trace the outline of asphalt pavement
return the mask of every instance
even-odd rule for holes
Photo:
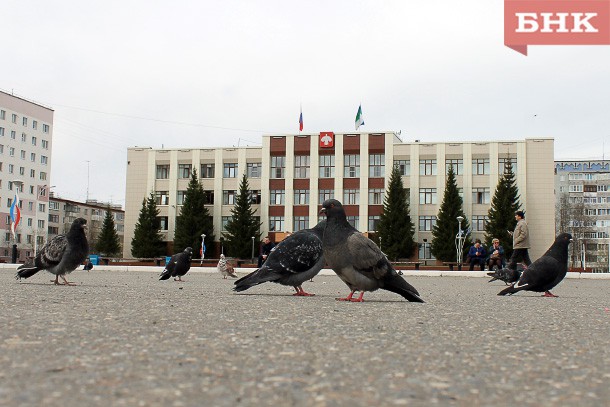
[[[541,298],[539,294],[523,292],[507,298],[496,295],[505,285],[482,278],[450,277],[406,277],[419,291],[426,304],[409,303],[397,295],[383,290],[364,294],[365,303],[341,303],[334,298],[348,294],[347,287],[335,276],[319,276],[304,285],[305,290],[316,293],[316,297],[293,297],[291,288],[267,282],[237,295],[231,289],[234,280],[223,280],[219,274],[187,273],[184,283],[158,280],[156,272],[77,271],[68,277],[78,283],[77,287],[53,286],[50,273],[42,272],[27,280],[15,281],[13,270],[0,270],[0,406],[340,406],[447,405],[480,406],[509,405],[610,406],[610,280],[568,279],[552,291],[560,298]]]

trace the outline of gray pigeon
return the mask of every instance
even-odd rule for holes
[[[27,279],[41,270],[46,270],[56,275],[55,280],[51,280],[57,285],[63,284],[68,285],[74,285],[74,283],[68,282],[65,275],[70,273],[78,267],[88,256],[89,248],[85,232],[87,220],[78,217],[72,224],[69,232],[65,235],[57,235],[47,242],[32,261],[19,266],[16,276],[16,279],[26,278]],[[63,283],[58,282],[59,277],[63,279]]]
[[[418,291],[401,277],[397,273],[388,260],[376,244],[362,234],[348,223],[345,212],[340,202],[334,199],[324,201],[320,213],[325,213],[327,217],[327,223],[323,238],[323,252],[327,263],[348,286],[352,292],[346,297],[337,300],[361,302],[365,291],[374,291],[380,288],[399,294],[411,302],[424,302],[420,297]],[[360,296],[356,299],[352,298],[355,291],[360,291]]]
[[[557,236],[553,244],[542,257],[539,258],[525,269],[517,282],[501,291],[498,295],[513,294],[520,291],[524,291],[544,292],[544,297],[558,297],[549,291],[565,278],[568,268],[568,247],[573,237],[567,233],[563,233]]]
[[[174,277],[174,281],[178,281],[183,282],[181,278],[183,276],[188,272],[191,266],[192,248],[187,246],[183,252],[173,255],[160,276],[159,280],[166,280],[170,278],[170,277]]]
[[[270,281],[295,288],[295,296],[313,296],[314,294],[305,292],[302,287],[303,282],[311,279],[320,272],[324,265],[324,260],[322,250],[322,235],[327,221],[322,221],[313,228],[299,231],[290,235],[283,240],[271,251],[262,267],[235,282],[234,290],[238,292],[246,290],[256,285]]]
[[[227,279],[227,276],[231,276],[231,277],[235,278],[239,277],[235,274],[234,268],[226,259],[224,255],[225,254],[220,254],[220,259],[217,265],[217,268],[219,272],[223,275],[223,279]]]
[[[497,270],[492,271],[487,273],[488,277],[489,276],[493,278],[487,282],[492,282],[496,280],[500,280],[504,281],[507,286],[519,280],[520,277],[524,269],[523,265],[519,264],[518,263],[516,271],[508,268],[504,268]]]

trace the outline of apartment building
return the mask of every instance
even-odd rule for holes
[[[10,258],[12,245],[17,244],[20,261],[32,255],[37,247],[47,240],[47,219],[49,182],[50,178],[53,124],[54,111],[50,108],[18,96],[0,90],[0,230],[0,258]],[[21,221],[18,225],[15,236],[11,234],[10,208],[17,193],[20,201]]]
[[[533,233],[531,255],[535,257],[542,255],[554,239],[554,209],[547,204],[553,200],[553,139],[546,138],[509,141],[445,142],[404,142],[393,132],[367,132],[345,133],[323,132],[317,134],[264,135],[262,147],[234,147],[173,149],[129,148],[128,155],[125,215],[125,241],[130,243],[143,198],[153,191],[159,206],[164,239],[172,242],[175,224],[192,171],[196,169],[207,198],[208,208],[214,219],[214,234],[218,240],[229,217],[243,172],[248,174],[253,206],[263,223],[262,234],[300,230],[315,225],[319,219],[318,211],[322,201],[333,196],[344,204],[349,221],[361,231],[374,232],[382,210],[384,197],[392,166],[397,165],[402,172],[404,185],[409,191],[411,215],[416,227],[416,240],[420,243],[419,259],[430,259],[431,232],[444,193],[446,172],[450,164],[456,170],[458,187],[462,190],[465,211],[472,225],[473,238],[482,237],[491,199],[506,161],[512,161],[523,207],[527,212],[527,220]],[[128,243],[124,248],[124,257],[130,257],[130,248]]]

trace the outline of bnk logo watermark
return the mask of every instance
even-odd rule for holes
[[[505,0],[505,19],[504,23],[505,31],[505,46],[527,56],[527,45],[610,45],[610,0]]]

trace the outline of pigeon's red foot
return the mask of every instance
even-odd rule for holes
[[[355,299],[352,298],[350,301],[353,302],[364,302],[363,298],[364,292],[365,291],[361,291],[359,297]]]
[[[352,291],[347,297],[343,298],[336,298],[337,301],[351,301],[354,293],[354,291]]]
[[[549,291],[546,291],[544,295],[542,295],[542,297],[557,298],[558,296],[553,294]]]
[[[302,288],[301,286],[297,286],[299,287],[294,287],[296,291],[297,292],[294,294],[292,295],[297,296],[315,296],[315,294],[305,292]]]

